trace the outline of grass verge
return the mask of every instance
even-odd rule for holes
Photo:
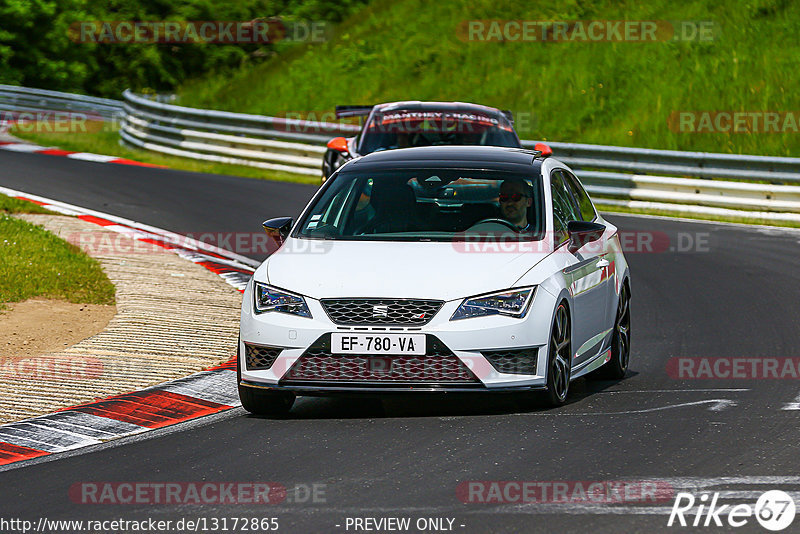
[[[13,213],[49,213],[36,204],[0,195],[0,310],[7,303],[22,301],[34,297],[40,297],[60,299],[75,303],[98,304],[115,304],[115,287],[108,279],[97,261],[87,255],[77,247],[59,238],[40,227],[9,215]]]
[[[267,170],[241,165],[233,165],[201,161],[167,155],[120,145],[118,129],[110,129],[87,123],[86,132],[48,132],[17,128],[12,129],[9,133],[21,139],[45,146],[55,146],[65,150],[95,153],[129,159],[145,163],[160,165],[173,169],[214,174],[229,175],[278,181],[320,185],[322,158],[320,158],[320,176],[307,176]]]
[[[521,138],[723,153],[793,156],[800,150],[797,119],[799,72],[795,58],[800,57],[800,21],[795,0],[755,0],[744,3],[732,0],[621,2],[613,0],[550,2],[543,0],[405,1],[375,0],[340,24],[332,41],[287,51],[262,64],[187,81],[179,92],[180,105],[280,116],[329,114],[337,104],[365,104],[401,100],[471,101],[514,111]],[[525,40],[516,32],[505,39],[500,33],[509,27],[489,23],[499,21],[585,21],[658,21],[665,31],[654,40],[592,40],[573,32],[568,39]],[[715,111],[790,114],[788,123],[782,119],[775,128],[749,121],[745,126],[707,125],[700,118]],[[471,23],[482,29],[475,33],[468,32]],[[681,122],[682,113],[691,116],[687,125]]]
[[[34,203],[0,194],[0,215],[4,215],[14,213],[27,213],[50,214],[56,214]]]

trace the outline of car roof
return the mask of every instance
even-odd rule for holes
[[[387,150],[372,153],[351,161],[346,166],[346,171],[355,170],[359,171],[399,168],[458,168],[487,169],[529,173],[533,170],[538,172],[542,162],[537,157],[539,152],[523,149],[491,146],[439,145],[441,146],[419,147]]]
[[[395,102],[379,104],[374,107],[374,110],[382,113],[401,110],[414,111],[440,111],[463,112],[482,112],[487,114],[504,116],[502,112],[496,108],[473,103],[457,102],[416,101],[400,101]]]

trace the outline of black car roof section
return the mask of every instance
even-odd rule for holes
[[[348,165],[348,170],[359,171],[398,168],[443,168],[482,168],[531,173],[532,165],[537,171],[542,160],[536,160],[537,152],[523,149],[488,146],[431,146],[389,150],[371,153],[356,160]]]
[[[374,110],[382,113],[401,110],[406,111],[427,111],[460,112],[480,112],[485,114],[506,116],[500,110],[491,107],[478,104],[461,102],[445,102],[423,101],[402,101],[376,105]]]
[[[374,106],[372,105],[338,105],[335,109],[336,118],[354,117],[359,116],[367,116],[372,110]]]

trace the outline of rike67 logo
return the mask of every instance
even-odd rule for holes
[[[786,529],[793,522],[796,512],[794,500],[788,493],[778,490],[770,490],[760,496],[754,506],[747,504],[717,504],[721,495],[717,492],[711,496],[707,493],[701,494],[699,498],[689,493],[682,492],[677,494],[667,525],[702,527],[730,527],[737,528],[749,524],[753,516],[763,528],[772,531],[780,531]]]

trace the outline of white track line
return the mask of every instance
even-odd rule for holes
[[[540,416],[554,416],[558,417],[569,416],[603,416],[626,415],[650,413],[655,412],[698,405],[711,404],[707,409],[711,411],[718,412],[737,405],[737,403],[728,399],[710,399],[701,401],[689,402],[638,410],[630,410],[615,412],[585,412],[577,413],[563,412],[553,413],[545,412],[539,413],[535,412],[531,413],[519,413],[510,415],[521,417]],[[448,417],[438,418],[444,420],[455,419],[457,417]]]
[[[674,389],[652,390],[629,390],[607,391],[602,391],[592,392],[592,394],[611,394],[634,393],[672,393],[695,392],[743,392],[750,391],[750,388],[707,388],[705,389]]]
[[[782,409],[782,410],[786,410],[791,411],[800,410],[800,393],[799,393],[794,402],[786,403]]]
[[[18,152],[38,152],[38,151],[51,149],[54,147],[45,147],[37,145],[25,143],[12,143],[10,144],[0,145],[0,149]]]

